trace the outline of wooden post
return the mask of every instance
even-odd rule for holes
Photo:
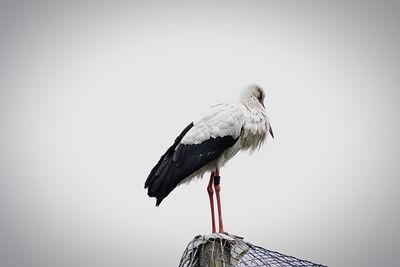
[[[249,247],[240,237],[223,234],[219,234],[215,233],[210,235],[203,235],[196,236],[185,251],[183,257],[182,257],[180,266],[201,267],[235,267],[243,255],[248,251]]]
[[[230,266],[231,259],[230,250],[219,242],[215,240],[209,240],[204,244],[203,244],[199,251],[199,258],[200,266],[209,267],[225,267]]]

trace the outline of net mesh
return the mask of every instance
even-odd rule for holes
[[[242,238],[235,236],[223,234],[213,234],[209,235],[198,235],[188,244],[182,256],[179,267],[239,267],[278,266],[324,266],[322,265],[313,263],[309,261],[303,260],[290,256],[285,255],[278,252],[268,250],[244,241]]]

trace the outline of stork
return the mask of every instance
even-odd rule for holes
[[[213,106],[204,117],[189,124],[175,140],[173,144],[164,154],[153,168],[145,181],[145,189],[148,189],[148,196],[156,198],[156,206],[159,206],[163,199],[169,195],[173,189],[182,184],[190,182],[193,178],[202,177],[206,172],[211,174],[207,188],[211,211],[212,233],[216,232],[214,209],[214,189],[216,194],[219,228],[219,232],[224,234],[220,195],[220,168],[239,152],[248,150],[252,152],[260,148],[269,133],[273,139],[274,136],[264,104],[265,94],[263,89],[257,85],[250,85],[241,91],[239,101],[220,104]]]

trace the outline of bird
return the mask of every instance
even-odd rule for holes
[[[240,151],[248,151],[253,152],[261,148],[269,133],[273,139],[274,135],[264,103],[265,99],[265,93],[262,87],[256,84],[252,84],[241,90],[238,101],[222,103],[212,106],[203,117],[190,123],[176,138],[174,142],[161,157],[146,179],[144,187],[149,197],[156,197],[156,207],[177,187],[182,184],[188,183],[195,178],[202,178],[206,173],[210,173],[210,178],[207,187],[211,213],[211,225],[212,233],[216,233],[214,205],[214,190],[216,196],[217,204],[219,233],[226,233],[223,225],[220,193],[221,189],[220,182],[220,169]]]

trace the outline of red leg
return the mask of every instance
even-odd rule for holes
[[[216,173],[212,172],[210,178],[209,183],[207,187],[208,194],[209,196],[211,212],[212,226],[212,233],[216,233],[215,218],[214,208],[213,193],[214,193],[213,186],[214,178],[215,174]]]
[[[220,186],[220,181],[219,170],[217,170],[214,177],[214,186],[216,193],[217,205],[219,220],[219,233],[223,233],[225,232],[224,230],[222,218],[222,212],[220,196],[221,187]]]

